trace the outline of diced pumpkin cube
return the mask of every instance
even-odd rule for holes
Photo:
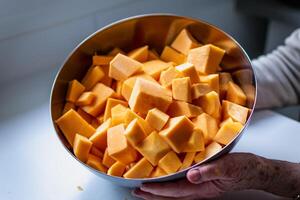
[[[205,149],[204,138],[203,134],[201,130],[197,128],[195,128],[186,145],[183,150],[183,152],[194,152],[203,151]]]
[[[238,122],[234,122],[226,121],[228,122],[224,123],[218,131],[214,139],[217,142],[226,145],[232,141],[238,134],[243,127],[244,126],[240,123]]]
[[[225,84],[226,84],[231,81],[233,81],[231,74],[232,73],[226,72],[222,72],[220,73],[219,74],[219,81],[220,85]]]
[[[110,156],[109,157],[108,150],[107,148],[104,153],[104,154],[103,158],[102,163],[105,167],[109,168],[117,161],[114,159]]]
[[[122,163],[118,161],[116,162],[108,169],[107,174],[113,176],[117,176],[122,177],[124,172],[125,172],[126,165],[125,165]]]
[[[211,91],[198,99],[194,101],[195,104],[200,106],[203,110],[205,112],[215,118],[218,119],[221,117],[221,106],[219,98],[219,96],[215,91]]]
[[[172,48],[168,46],[165,46],[162,52],[160,58],[161,56],[161,59],[167,62],[173,62],[177,64],[178,65],[184,63],[186,61],[186,57],[185,55],[180,53],[181,52],[178,52]]]
[[[97,117],[96,118],[101,125],[104,121],[104,114],[102,114]]]
[[[166,70],[161,72],[159,81],[162,86],[165,87],[170,87],[172,84],[172,80],[178,78],[182,78],[183,76],[183,74],[177,70],[177,69],[173,67],[170,67]]]
[[[148,115],[147,113],[146,119],[145,119],[148,124],[152,126],[155,130],[159,131],[164,127],[167,122],[169,118],[169,116],[163,112],[156,108],[152,108],[154,109],[149,110]]]
[[[243,84],[245,85],[241,85],[241,87],[243,90],[247,98],[247,105],[248,107],[252,107],[254,103],[255,97],[255,87],[253,85]]]
[[[180,169],[178,170],[180,171],[185,169],[191,166],[194,160],[196,153],[197,152],[190,152],[186,153],[186,154],[182,163],[182,165]]]
[[[148,45],[141,47],[133,50],[128,53],[128,56],[133,59],[140,62],[144,62],[148,60]]]
[[[127,165],[126,164],[125,172],[126,172],[133,167],[136,163],[137,162],[133,162],[131,163]]]
[[[223,72],[219,74],[219,82],[220,96],[222,99],[226,97],[228,87],[228,83],[231,81],[233,81],[230,73],[227,72]]]
[[[189,77],[185,77],[183,78],[177,78],[172,80],[172,94],[174,99],[187,102],[191,102],[192,101],[191,92],[191,82]]]
[[[186,63],[176,66],[176,69],[182,73],[185,77],[190,77],[191,82],[192,84],[197,83],[201,82],[200,81],[198,74],[196,70],[196,69],[193,64],[189,63]]]
[[[115,106],[111,109],[111,126],[113,126],[123,123],[125,123],[125,118],[127,109],[128,108],[121,104],[119,104]]]
[[[90,151],[90,154],[94,155],[102,159],[104,155],[103,152],[94,146],[93,145]]]
[[[188,54],[187,61],[193,64],[200,73],[205,74],[209,74],[217,72],[219,64],[220,64],[225,53],[226,52],[222,49],[211,44],[210,44],[199,47],[190,50]]]
[[[93,116],[90,115],[84,111],[80,108],[79,109],[78,107],[77,112],[84,120],[90,124],[91,124],[92,120],[94,119]]]
[[[135,84],[131,95],[129,100],[129,104],[131,108],[134,112],[138,112],[142,114],[147,114],[149,110],[156,107],[157,108],[164,112],[165,112],[172,101],[172,96],[171,96],[169,91],[158,84],[156,84],[150,81],[142,79],[138,79]]]
[[[107,99],[115,94],[114,90],[101,83],[98,83],[93,87],[92,91],[96,96],[95,100],[94,100],[93,104],[86,106],[82,107],[83,110],[89,114],[95,117],[96,117],[101,114],[105,106]]]
[[[150,75],[146,74],[138,74],[140,75],[136,75],[129,78],[123,82],[122,89],[121,93],[125,100],[126,99],[128,102],[131,95],[132,91],[136,81],[138,78],[145,79],[151,81],[155,83],[157,83]]]
[[[74,143],[73,150],[76,157],[83,162],[86,162],[88,158],[89,153],[92,146],[92,142],[88,140],[89,139],[81,135],[77,134],[76,135],[74,141]]]
[[[129,123],[133,120],[137,118],[139,123],[142,127],[145,133],[148,135],[153,131],[153,128],[141,117],[129,109],[127,109],[125,119],[125,124],[127,127]]]
[[[168,114],[172,117],[176,117],[184,115],[189,118],[195,117],[203,113],[203,111],[201,107],[195,105],[180,101],[173,101],[170,105],[168,109],[167,114]]]
[[[93,65],[94,66],[109,65],[110,63],[113,58],[113,56],[96,55],[95,55],[92,57]]]
[[[89,153],[88,158],[86,164],[93,168],[98,170],[104,173],[108,172],[107,171],[107,168],[103,165],[100,158],[94,155],[90,154]]]
[[[177,66],[178,64],[172,61],[168,62],[168,63],[172,64],[173,67]]]
[[[153,49],[149,50],[148,51],[148,60],[155,60],[159,59],[159,54]]]
[[[136,160],[137,158],[137,153],[128,143],[126,138],[124,134],[125,130],[124,126],[123,124],[119,124],[119,125],[112,127],[107,130],[107,148],[109,156],[110,156],[116,160],[121,162],[124,164],[128,164]]]
[[[123,81],[142,69],[142,64],[139,62],[129,57],[122,54],[119,54],[114,57],[114,58],[110,63],[109,76],[119,81]]]
[[[77,106],[84,106],[92,104],[96,97],[96,95],[92,92],[83,92],[77,100],[76,103]]]
[[[107,101],[105,108],[104,117],[105,122],[108,118],[111,118],[111,109],[117,105],[119,105],[119,104],[127,107],[128,105],[129,104],[125,101],[120,100],[112,98],[108,98]]]
[[[183,150],[189,139],[192,134],[194,127],[193,123],[185,116],[179,116],[181,117],[170,118],[166,126],[163,130],[159,132],[159,134],[170,146],[173,150],[177,153],[183,152]]]
[[[97,118],[93,118],[90,124],[92,126],[95,128],[99,127],[101,124],[101,123]]]
[[[143,63],[143,71],[147,74],[154,78],[156,80],[158,80],[162,71],[170,67],[172,67],[172,64],[159,60],[152,60]]]
[[[236,84],[232,82],[229,82],[228,85],[227,95],[226,98],[227,100],[240,105],[245,106],[246,104],[247,97],[246,96],[242,89]]]
[[[223,100],[222,103],[222,107],[223,119],[226,119],[230,117],[235,121],[239,122],[243,124],[245,124],[247,120],[249,109],[246,107],[233,103],[229,101]]]
[[[110,118],[107,120],[99,126],[96,130],[96,131],[89,139],[93,144],[96,147],[103,151],[107,148],[107,131],[111,126],[111,118]]]
[[[225,124],[229,122],[234,122],[230,116],[229,118],[228,118],[220,123],[219,126],[220,127],[221,127]]]
[[[156,167],[152,172],[150,176],[152,178],[153,178],[164,176],[168,174],[164,171],[164,170],[159,167]]]
[[[187,30],[188,29],[183,29],[177,36],[173,42],[172,41],[171,47],[180,52],[186,55],[188,54],[189,50],[197,47],[201,46],[197,41]]]
[[[197,84],[193,84],[191,90],[192,95],[192,99],[197,99],[202,96],[203,96],[208,93],[212,91],[211,86],[210,88],[209,84],[205,83],[195,83]]]
[[[109,65],[104,65],[102,66],[101,67],[102,71],[103,69],[104,75],[104,77],[99,81],[109,87],[112,85],[112,78],[109,77]]]
[[[120,53],[120,54],[124,54],[125,56],[125,52],[121,49],[119,47],[115,47],[115,48],[111,50],[108,54],[110,56],[115,56]]]
[[[202,83],[207,83],[211,89],[219,94],[219,74],[209,74],[211,75],[199,76],[201,84]]]
[[[123,85],[123,82],[121,81],[116,81],[116,89],[115,87],[116,95],[115,94],[116,98],[121,99],[122,99],[122,94],[121,93]]]
[[[209,144],[204,151],[200,152],[197,154],[196,155],[194,159],[195,162],[198,163],[214,155],[219,152],[222,148],[222,147],[219,143],[215,142],[213,142]]]
[[[71,109],[75,110],[76,108],[75,104],[71,102],[66,102],[64,106],[62,114],[64,114]]]
[[[168,174],[171,174],[176,172],[182,165],[181,161],[180,160],[174,151],[169,151],[164,157],[159,160],[158,165],[161,168]]]
[[[157,165],[159,160],[168,152],[170,151],[170,148],[168,144],[159,136],[157,132],[154,131],[141,142],[141,143],[136,146],[136,149],[154,166],[156,166]]]
[[[153,167],[149,161],[145,158],[143,158],[139,161],[124,174],[124,178],[145,178],[149,177],[153,169]]]
[[[84,92],[85,88],[81,83],[76,80],[74,80],[69,82],[68,88],[66,96],[66,100],[69,102],[75,103],[76,101],[83,92]]]
[[[91,68],[90,68],[82,80],[82,85],[84,85],[86,89],[87,90],[88,90],[92,89],[95,85],[97,83],[102,79],[105,75],[103,71],[100,66],[96,66]]]
[[[233,72],[232,74],[234,78],[235,82],[236,80],[238,84],[242,86],[243,85],[253,85],[253,71],[251,69],[247,69],[248,68],[244,69],[241,69]]]
[[[95,129],[84,120],[77,112],[72,109],[71,109],[63,115],[58,119],[57,118],[56,123],[59,127],[63,133],[69,143],[73,146],[74,139],[76,134],[78,133],[86,137],[90,137],[95,131]]]
[[[196,128],[199,128],[203,133],[205,144],[207,144],[211,142],[215,136],[219,128],[218,127],[218,122],[216,119],[205,113],[203,113],[192,120]]]
[[[147,137],[147,134],[145,133],[143,128],[138,121],[137,117],[136,119],[132,120],[127,127],[124,133],[126,137],[128,142],[134,147],[141,142]]]

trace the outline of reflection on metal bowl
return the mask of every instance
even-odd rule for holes
[[[63,64],[54,82],[52,90],[50,108],[53,125],[60,141],[61,141],[67,151],[84,166],[88,168],[93,173],[116,184],[128,187],[135,187],[144,182],[157,182],[174,180],[183,177],[190,168],[209,161],[229,152],[235,146],[249,122],[254,109],[256,96],[256,82],[251,63],[246,53],[238,43],[230,36],[216,27],[200,20],[179,16],[167,14],[151,14],[132,17],[118,21],[100,29],[88,37],[82,42],[72,51]],[[159,52],[163,49],[163,47],[171,42],[174,38],[183,28],[187,28],[196,39],[204,44],[211,43],[226,50],[226,54],[221,64],[223,69],[231,73],[235,79],[245,91],[248,100],[247,104],[251,111],[250,115],[246,124],[238,136],[235,138],[217,154],[203,161],[177,173],[157,178],[139,179],[128,179],[110,176],[104,173],[98,171],[86,165],[80,161],[74,156],[71,148],[64,136],[54,122],[62,113],[63,107],[65,100],[65,96],[69,81],[75,79],[81,79],[87,70],[91,65],[91,57],[96,52],[103,54],[108,52],[115,47],[119,47],[126,51],[147,44]]]

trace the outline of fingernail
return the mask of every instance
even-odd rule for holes
[[[190,175],[188,177],[190,181],[191,181],[195,183],[199,182],[200,180],[200,174],[198,170],[191,170],[188,175]]]

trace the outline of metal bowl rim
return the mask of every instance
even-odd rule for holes
[[[88,36],[79,43],[74,48],[68,55],[64,60],[61,65],[55,76],[51,89],[50,98],[49,112],[52,123],[52,127],[54,130],[60,142],[67,151],[74,158],[80,163],[84,166],[87,167],[94,172],[99,173],[102,175],[117,179],[117,180],[136,181],[159,181],[166,178],[180,174],[185,173],[190,169],[205,163],[216,158],[216,155],[224,151],[238,138],[242,136],[244,129],[248,126],[250,122],[255,108],[257,97],[257,81],[255,73],[252,66],[252,63],[248,55],[245,51],[243,47],[230,35],[221,29],[217,26],[207,22],[205,20],[169,13],[150,13],[146,14],[136,15],[118,20],[114,22],[108,24],[101,28],[100,28]],[[222,148],[222,150],[216,154],[208,158],[185,169],[172,174],[167,175],[159,177],[151,178],[140,178],[128,179],[121,177],[107,175],[107,174],[93,168],[80,161],[64,144],[61,140],[58,133],[55,129],[55,121],[52,117],[52,100],[54,88],[57,82],[59,76],[63,68],[73,54],[87,41],[99,33],[116,25],[132,20],[141,18],[154,17],[173,17],[191,20],[197,22],[208,25],[208,26],[213,28],[225,35],[233,41],[238,46],[249,63],[251,68],[253,72],[254,83],[255,87],[255,96],[251,112],[248,118],[246,123],[242,129],[236,137],[232,139],[232,141]]]

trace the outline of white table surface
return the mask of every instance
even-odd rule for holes
[[[58,140],[52,128],[48,108],[48,104],[45,103],[26,112],[19,113],[12,118],[0,121],[0,199],[18,200],[23,199],[37,200],[46,199],[65,200],[70,199],[74,200],[123,199],[133,199],[130,194],[130,190],[122,187],[116,186],[96,176],[84,168],[71,157],[65,150]],[[300,162],[300,147],[299,143],[300,139],[300,123],[270,111],[261,111],[255,113],[252,119],[252,122],[238,144],[234,149],[235,152],[252,152],[270,158],[282,159],[295,162]],[[228,194],[220,199],[277,199],[279,198],[261,192],[253,191],[243,192]],[[80,191],[79,186],[84,190]]]

